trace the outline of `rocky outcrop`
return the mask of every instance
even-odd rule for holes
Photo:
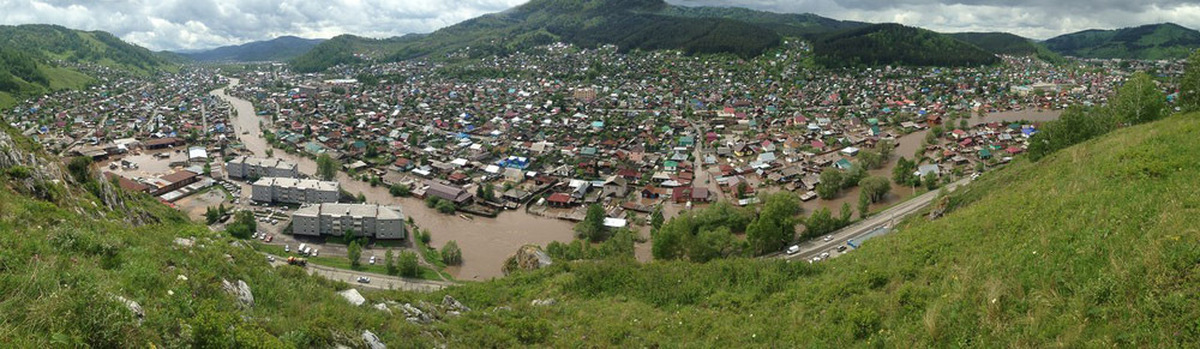
[[[443,298],[442,305],[450,311],[456,311],[461,313],[465,312],[469,312],[471,309],[467,307],[458,301],[450,295],[445,295]]]
[[[254,306],[254,298],[250,288],[243,280],[238,280],[236,284],[222,278],[222,288],[228,293],[236,297],[239,306],[245,308],[250,308]]]
[[[527,271],[534,270],[546,267],[553,263],[551,258],[540,246],[534,245],[525,245],[518,249],[515,255],[509,258],[505,264],[502,271],[506,275],[516,271],[523,270]]]
[[[124,304],[135,316],[139,325],[143,322],[145,315],[144,311],[140,304],[135,301],[126,298],[122,296],[115,296],[114,298],[118,301]]]
[[[541,306],[551,306],[557,304],[557,302],[554,298],[551,298],[547,299],[536,299],[531,302],[531,305],[540,307]]]
[[[380,340],[378,336],[368,330],[364,330],[362,334],[362,338],[368,348],[375,349],[386,349],[386,345]]]
[[[405,303],[401,308],[405,315],[406,320],[413,323],[420,324],[428,324],[433,321],[433,317],[426,312],[414,306],[410,303]]]

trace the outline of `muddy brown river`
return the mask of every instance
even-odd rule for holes
[[[450,273],[460,280],[484,280],[502,275],[501,267],[505,259],[515,253],[520,246],[527,244],[545,245],[552,241],[570,242],[574,238],[570,222],[533,216],[521,210],[507,211],[494,218],[475,217],[470,221],[455,215],[445,215],[428,208],[418,199],[392,197],[386,187],[372,187],[367,183],[349,178],[344,172],[340,172],[337,179],[345,190],[356,194],[360,192],[366,196],[368,202],[402,206],[405,214],[413,219],[418,226],[432,233],[432,245],[440,248],[446,241],[455,240],[463,251],[464,261],[462,266],[449,269]],[[230,102],[237,112],[235,123],[236,133],[248,149],[259,156],[264,156],[268,145],[262,137],[259,122],[266,120],[257,116],[250,102],[226,94],[223,88],[210,93]],[[316,172],[315,160],[274,150],[275,157],[297,163],[303,173],[312,174]],[[236,86],[239,81],[231,78],[231,86]],[[244,130],[249,134],[241,134]]]

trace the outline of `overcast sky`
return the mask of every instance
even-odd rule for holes
[[[289,35],[313,38],[327,38],[345,33],[373,37],[386,37],[414,33],[426,33],[482,14],[496,12],[519,5],[527,0],[337,0],[319,1],[271,0],[0,0],[0,24],[53,23],[76,29],[108,31],[128,41],[156,50],[168,50],[210,48]],[[1014,0],[1006,1],[958,0],[666,0],[671,3],[692,6],[737,6],[776,12],[810,12],[837,19],[877,22],[896,22],[945,32],[966,31],[1005,31],[1028,37],[1043,39],[1066,33],[1093,28],[1108,29],[1172,21],[1190,28],[1200,28],[1200,4],[1195,0]]]

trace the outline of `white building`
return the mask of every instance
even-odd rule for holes
[[[313,236],[329,235],[334,236],[343,236],[349,232],[356,236],[380,239],[406,239],[406,233],[403,213],[399,207],[390,207],[371,204],[348,204],[325,203],[302,207],[293,214],[292,228],[294,235]]]
[[[241,179],[250,178],[274,177],[295,178],[300,176],[298,165],[278,159],[271,159],[243,156],[234,159],[226,164],[226,171],[231,178],[237,178]]]
[[[273,177],[264,177],[252,184],[252,200],[262,202],[274,202],[299,204],[334,203],[338,201],[340,192],[340,186],[339,182]]]

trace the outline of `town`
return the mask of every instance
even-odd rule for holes
[[[558,43],[507,56],[442,63],[420,60],[335,68],[324,74],[297,74],[281,64],[259,64],[236,70],[228,66],[195,66],[151,78],[93,69],[103,82],[86,90],[57,92],[3,112],[7,121],[53,153],[89,159],[123,189],[151,194],[197,220],[227,225],[230,215],[212,220],[209,212],[253,211],[257,239],[316,257],[346,256],[351,249],[334,241],[359,238],[369,241],[363,253],[373,264],[391,248],[408,249],[451,242],[462,251],[462,263],[436,271],[460,280],[480,280],[500,276],[505,260],[524,245],[574,241],[573,224],[585,220],[591,207],[603,208],[605,227],[636,232],[638,260],[650,260],[649,221],[657,211],[669,218],[719,201],[749,207],[769,193],[792,192],[800,198],[804,212],[853,210],[862,216],[1003,164],[1027,150],[1030,137],[1069,107],[1102,105],[1135,70],[1168,76],[1180,74],[1182,61],[1071,60],[1069,64],[1053,65],[1028,57],[1003,57],[1003,65],[968,68],[923,68],[901,67],[823,69],[812,67],[807,43],[794,41],[751,61],[731,56],[689,56],[670,51],[620,53],[612,45],[589,49]],[[884,185],[859,185],[880,177]]]

